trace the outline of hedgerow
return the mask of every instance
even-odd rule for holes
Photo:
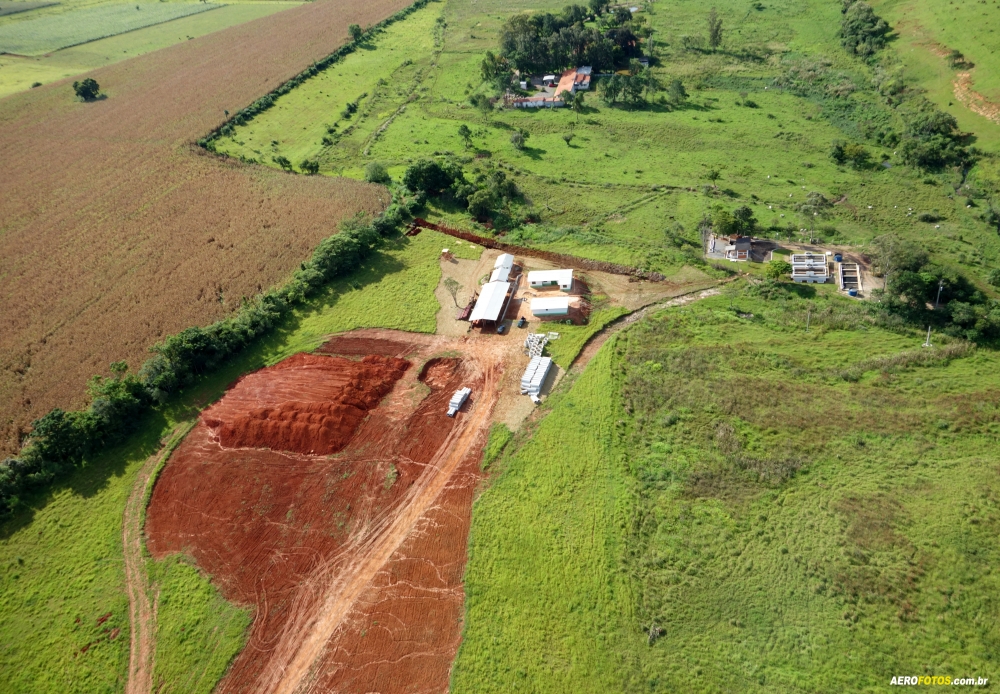
[[[0,461],[0,516],[10,515],[26,493],[40,489],[82,464],[87,458],[120,441],[135,429],[142,415],[159,406],[195,380],[236,355],[329,282],[354,270],[383,240],[424,203],[424,195],[397,198],[379,217],[369,220],[360,215],[341,224],[340,232],[320,242],[311,259],[303,263],[286,285],[261,294],[241,306],[234,315],[205,327],[189,327],[150,348],[154,355],[134,374],[128,374],[125,362],[111,364],[112,377],[93,376],[87,389],[92,401],[87,409],[69,412],[56,408],[34,422],[18,457]]]
[[[416,2],[363,31],[357,38],[346,43],[332,53],[311,65],[297,75],[236,113],[207,135],[197,141],[198,145],[210,151],[215,151],[215,140],[221,136],[231,135],[234,127],[245,124],[274,105],[279,97],[288,93],[310,78],[329,68],[356,50],[359,46],[372,39],[390,25],[407,17],[416,11],[426,6],[431,0],[416,0]],[[354,102],[355,110],[358,102]]]

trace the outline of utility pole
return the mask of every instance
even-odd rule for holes
[[[810,307],[807,311],[806,333],[810,330],[809,329],[811,318],[811,309]]]
[[[939,286],[937,295],[934,308],[937,310],[939,306],[939,302],[941,294],[943,287],[943,277],[939,281]]]
[[[925,343],[921,346],[924,347],[932,347],[930,340],[931,332],[931,328],[932,327],[928,326],[927,339],[926,337]]]

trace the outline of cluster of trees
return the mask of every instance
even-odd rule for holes
[[[613,12],[604,12],[607,2],[596,0],[588,7],[569,4],[560,15],[548,13],[522,13],[510,17],[500,30],[500,54],[510,69],[516,69],[524,73],[556,70],[581,65],[592,65],[597,71],[608,70],[625,63],[631,58],[641,56],[640,39],[649,37],[653,32],[642,17],[636,17],[625,7],[615,8]],[[588,27],[583,24],[587,19],[596,19],[597,27]]]
[[[896,237],[884,236],[873,241],[871,252],[876,268],[885,276],[886,288],[880,292],[878,305],[881,310],[897,315],[915,326],[935,326],[947,334],[977,342],[994,342],[1000,338],[1000,302],[987,297],[962,275],[932,262],[925,251]]]
[[[957,120],[951,115],[937,109],[929,102],[923,100],[919,109],[905,114],[904,120],[906,128],[898,146],[899,153],[905,163],[925,169],[938,169],[947,166],[968,164],[973,154],[964,146],[966,135],[959,130]]]
[[[600,92],[602,100],[612,106],[620,101],[634,105],[645,102],[648,98],[650,93],[662,90],[663,86],[653,72],[647,68],[643,68],[639,62],[633,59],[630,63],[629,74],[615,74],[610,77],[602,79],[600,86]],[[681,80],[675,78],[667,86],[667,103],[677,106],[685,102],[689,96]]]
[[[514,181],[508,178],[504,172],[498,169],[491,169],[484,173],[479,173],[474,180],[469,181],[460,166],[451,162],[440,162],[430,159],[421,159],[409,166],[404,173],[403,184],[411,191],[433,197],[446,198],[468,209],[469,213],[480,221],[506,208],[521,195]]]
[[[891,33],[891,28],[883,19],[876,15],[871,6],[861,0],[843,0],[843,15],[840,34],[842,44],[849,52],[864,58],[870,57],[885,46],[887,35]]]
[[[713,231],[718,235],[726,236],[735,234],[743,236],[751,236],[757,228],[757,221],[752,209],[747,206],[741,206],[736,208],[731,212],[721,207],[717,208],[713,213],[711,221]]]
[[[342,224],[339,233],[325,239],[285,286],[267,292],[246,303],[232,316],[206,327],[192,327],[168,337],[152,348],[154,356],[145,362],[136,374],[130,374],[124,361],[111,364],[111,377],[95,376],[89,383],[90,406],[82,411],[53,410],[35,422],[19,455],[0,462],[0,515],[9,515],[26,493],[50,483],[109,446],[120,442],[135,429],[142,415],[162,403],[201,376],[237,354],[273,326],[296,306],[331,280],[351,272],[394,230],[424,203],[423,196],[419,195],[392,203],[381,216],[372,220],[359,216]]]

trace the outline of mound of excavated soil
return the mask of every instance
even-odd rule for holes
[[[326,455],[338,452],[344,448],[368,412],[387,394],[410,364],[405,360],[374,355],[367,356],[360,362],[302,354],[280,363],[272,369],[283,371],[291,369],[307,370],[313,378],[325,372],[342,377],[345,372],[354,372],[336,395],[327,400],[313,402],[296,400],[256,408],[225,421],[214,418],[205,421],[215,429],[222,445],[228,448],[265,448],[309,454]]]
[[[390,541],[394,519],[410,518],[404,539],[372,576],[322,643],[298,691],[401,694],[446,692],[449,672],[460,639],[467,532],[489,418],[463,430],[469,411],[453,419],[444,414],[453,391],[467,384],[473,388],[470,404],[495,390],[469,358],[434,358],[413,374],[402,360],[378,356],[356,359],[302,354],[241,378],[211,407],[169,460],[154,488],[146,516],[147,547],[156,559],[175,552],[189,553],[228,600],[254,607],[254,619],[246,645],[215,690],[220,694],[281,691],[297,651],[304,647],[315,623],[329,617],[328,600],[338,595],[337,580],[353,573],[378,543]],[[283,413],[294,412],[294,425],[304,416],[331,416],[324,403],[369,407],[342,451],[334,458],[256,447],[230,448],[219,432],[239,421],[282,422]],[[288,434],[283,446],[305,448]],[[382,387],[390,390],[380,403],[376,398]],[[396,347],[375,345],[381,353]]]

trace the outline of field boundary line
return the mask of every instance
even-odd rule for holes
[[[198,420],[194,419],[175,427],[161,451],[149,457],[138,472],[123,513],[122,536],[127,591],[129,600],[130,646],[128,674],[125,689],[126,694],[150,694],[152,690],[152,679],[155,649],[156,619],[158,604],[158,594],[150,601],[148,577],[145,568],[145,546],[143,540],[145,513],[152,487],[172,452]]]

